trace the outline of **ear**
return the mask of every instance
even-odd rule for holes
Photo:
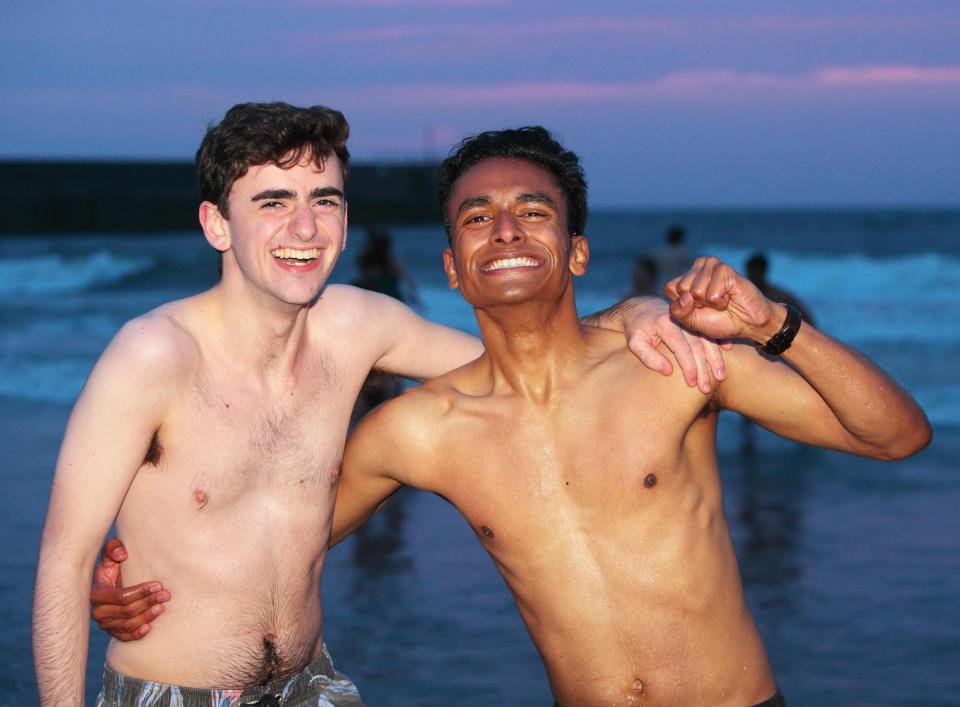
[[[341,254],[345,250],[347,246],[348,234],[348,204],[345,200],[344,204],[343,227],[343,239],[341,247]]]
[[[448,286],[452,289],[458,289],[458,278],[455,266],[453,254],[450,248],[445,248],[443,254],[443,264],[448,280]]]
[[[219,210],[217,206],[210,202],[205,201],[200,204],[199,211],[199,220],[205,236],[209,244],[218,251],[222,253],[230,249],[231,245],[230,231],[228,221]]]
[[[573,235],[571,238],[571,248],[569,256],[569,269],[572,274],[576,276],[581,276],[585,274],[590,257],[589,248],[586,237],[581,235]]]

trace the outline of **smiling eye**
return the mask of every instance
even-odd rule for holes
[[[266,201],[262,203],[262,208],[269,209],[275,209],[283,207],[283,203],[279,201]]]
[[[477,214],[466,219],[465,223],[481,223],[485,222],[489,220],[488,216],[484,214]]]
[[[339,202],[333,199],[324,198],[322,199],[318,199],[315,203],[315,205],[326,208],[335,208],[339,207]]]

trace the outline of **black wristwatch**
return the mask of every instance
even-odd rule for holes
[[[799,330],[802,323],[802,316],[797,308],[787,303],[780,303],[785,307],[787,312],[785,321],[779,331],[775,334],[763,345],[759,347],[760,351],[770,356],[779,356],[790,347]]]

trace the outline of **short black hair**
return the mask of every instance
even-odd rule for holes
[[[250,167],[273,163],[284,169],[296,165],[308,153],[319,169],[323,169],[325,160],[331,153],[338,158],[345,181],[348,173],[349,154],[346,144],[349,134],[349,125],[341,112],[322,106],[298,107],[281,102],[237,104],[230,109],[219,124],[210,125],[196,154],[197,181],[201,198],[216,205],[224,217],[228,218],[228,197],[234,182],[244,176]]]
[[[550,172],[555,178],[564,198],[566,210],[567,227],[571,235],[583,234],[588,216],[587,197],[587,183],[577,155],[560,144],[548,130],[538,125],[518,128],[483,132],[463,140],[440,165],[437,172],[436,186],[442,221],[450,239],[450,225],[447,213],[448,202],[455,182],[472,167],[487,158],[509,158],[526,160]]]

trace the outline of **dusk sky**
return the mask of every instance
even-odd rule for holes
[[[463,136],[485,129],[540,123],[551,129],[584,158],[594,206],[689,206],[960,205],[960,2],[956,0],[875,0],[704,2],[571,2],[567,0],[178,0],[134,2],[5,2],[0,13],[0,157],[191,158],[206,126],[235,102],[281,100],[297,104],[326,104],[344,111],[352,126],[351,149],[356,161],[438,158]]]

